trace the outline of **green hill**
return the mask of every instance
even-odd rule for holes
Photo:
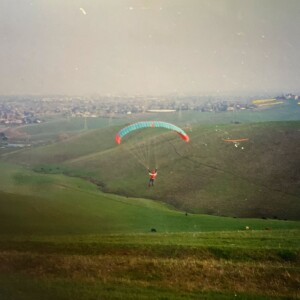
[[[178,136],[170,132],[166,133],[155,147],[157,163],[159,167],[159,175],[154,189],[147,188],[147,171],[128,150],[125,142],[120,146],[115,146],[114,135],[121,127],[111,127],[83,132],[71,138],[48,145],[19,151],[3,156],[1,159],[28,165],[41,173],[63,173],[68,175],[86,178],[101,187],[103,191],[129,196],[160,200],[188,212],[229,216],[292,219],[299,219],[300,211],[299,197],[300,193],[299,183],[300,179],[299,171],[300,167],[299,153],[300,145],[300,122],[296,121],[247,124],[211,125],[190,124],[186,129],[190,137],[190,143],[183,143]],[[249,140],[237,144],[229,143],[223,140],[245,138]]]
[[[295,229],[300,227],[299,222],[255,219],[240,219],[192,214],[186,215],[183,211],[178,211],[160,202],[137,198],[130,198],[113,195],[104,194],[93,184],[85,180],[66,176],[59,174],[39,174],[23,168],[8,164],[1,164],[0,221],[0,234],[10,235],[15,234],[85,234],[108,233],[143,233],[150,232],[151,228],[155,228],[159,232],[185,232],[227,230],[245,230],[246,225],[255,230],[268,228],[277,229]]]
[[[300,223],[296,221],[269,220],[222,217],[194,214],[186,214],[157,201],[104,194],[93,184],[83,179],[65,176],[60,174],[40,174],[23,167],[9,164],[0,163],[1,172],[0,213],[0,299],[7,299],[182,299],[232,299],[233,296],[244,299],[296,299],[299,279],[299,241]]]
[[[0,299],[179,299],[230,299],[234,297],[245,299],[297,299],[299,278],[299,221],[221,217],[186,213],[160,202],[139,198],[135,198],[106,194],[99,190],[97,183],[103,189],[108,189],[108,182],[95,181],[91,175],[94,170],[89,164],[84,168],[83,161],[95,161],[96,157],[115,155],[119,147],[80,155],[83,148],[73,152],[73,158],[66,163],[44,165],[42,171],[39,165],[49,152],[34,152],[22,150],[4,157],[24,162],[24,166],[0,162]],[[131,170],[130,156],[123,154],[127,168]],[[87,177],[84,179],[64,175],[60,172],[71,173]],[[102,130],[86,133],[91,137],[97,137]],[[127,184],[129,188],[133,183],[120,180],[119,184]],[[180,167],[181,163],[174,157],[174,165]],[[155,197],[156,188],[148,193]],[[85,135],[79,135],[78,139],[86,139]],[[37,172],[31,170],[35,162]],[[79,142],[74,139],[70,147]],[[115,173],[124,169],[116,167]],[[177,152],[182,149],[175,144]],[[140,183],[144,184],[144,178],[140,178]],[[109,172],[108,167],[101,172]],[[22,160],[31,157],[31,161]],[[75,162],[78,168],[74,169]]]

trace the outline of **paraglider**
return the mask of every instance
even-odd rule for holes
[[[150,178],[149,180],[148,187],[153,186],[154,186],[154,182],[156,178],[158,169],[156,168],[153,170],[151,172],[149,168],[148,170]]]
[[[127,126],[123,128],[116,134],[115,139],[116,143],[131,153],[137,160],[141,164],[148,170],[150,176],[148,185],[149,187],[154,185],[154,181],[157,175],[158,165],[156,154],[156,148],[159,148],[159,154],[165,152],[164,157],[168,157],[169,153],[169,149],[168,144],[164,143],[165,142],[172,143],[166,137],[166,135],[158,131],[156,132],[152,132],[152,129],[166,129],[174,132],[178,134],[181,139],[186,142],[189,142],[189,137],[186,132],[177,126],[170,123],[159,121],[142,121]],[[155,167],[151,172],[150,165],[154,165]],[[168,145],[166,146],[162,149],[161,145]],[[123,139],[124,137],[126,140],[123,144]]]

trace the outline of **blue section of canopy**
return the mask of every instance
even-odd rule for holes
[[[119,133],[118,133],[121,138],[127,134],[135,130],[145,128],[165,128],[171,130],[173,130],[185,136],[186,136],[186,134],[183,130],[176,126],[172,124],[160,121],[145,121],[141,122],[135,123],[124,128],[119,131]]]

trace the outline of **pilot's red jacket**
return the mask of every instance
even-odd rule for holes
[[[155,179],[157,175],[157,170],[154,170],[149,172],[150,179]]]

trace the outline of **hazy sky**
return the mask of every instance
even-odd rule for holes
[[[105,0],[0,0],[0,94],[106,94],[163,94],[176,93],[203,94],[228,92],[235,94],[253,92],[300,92],[300,0],[294,0]]]

